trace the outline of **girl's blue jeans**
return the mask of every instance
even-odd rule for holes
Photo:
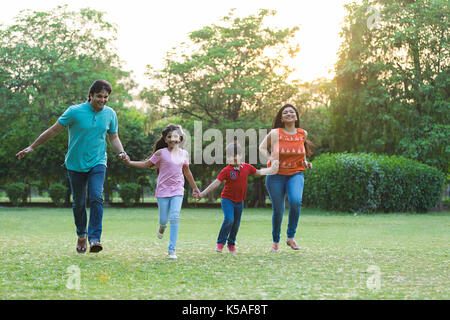
[[[179,195],[180,196],[164,197],[159,197],[157,198],[159,213],[159,223],[162,228],[166,228],[168,222],[170,222],[170,232],[168,253],[175,252],[178,234],[179,226],[179,218],[183,200],[183,196]]]
[[[80,172],[68,170],[68,176],[71,188],[73,199],[72,205],[77,235],[84,238],[87,234],[89,242],[100,242],[102,231],[103,205],[103,187],[106,171],[106,166],[101,164],[94,167],[89,172]],[[86,230],[87,223],[86,204],[86,200],[87,190],[89,193],[89,199],[90,209],[88,230]]]
[[[287,194],[289,206],[289,217],[287,229],[287,238],[294,238],[299,220],[302,203],[302,198],[304,182],[304,176],[302,171],[293,175],[268,175],[266,179],[266,185],[272,204],[273,209],[272,224],[272,234],[273,242],[278,243],[280,240],[281,225],[285,208],[285,197]]]
[[[229,245],[235,245],[237,233],[239,229],[241,218],[242,213],[244,205],[244,202],[236,202],[225,198],[221,198],[221,204],[224,215],[224,220],[220,229],[217,241],[218,245],[221,242],[224,246],[227,241]]]

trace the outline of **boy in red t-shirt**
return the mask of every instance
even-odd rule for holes
[[[257,169],[253,166],[249,164],[241,162],[242,156],[242,151],[238,144],[233,143],[226,147],[226,156],[228,165],[223,169],[215,180],[202,192],[197,197],[198,201],[210,192],[218,187],[225,180],[225,185],[221,195],[221,205],[224,215],[224,220],[221,227],[217,241],[216,251],[221,253],[226,242],[228,242],[228,249],[230,253],[236,253],[235,243],[236,237],[239,227],[247,189],[247,181],[248,175],[253,175],[260,176],[270,174],[276,174],[278,170],[278,162],[275,161],[270,168]]]

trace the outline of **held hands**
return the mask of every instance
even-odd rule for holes
[[[123,163],[128,164],[129,164],[130,160],[130,159],[129,155],[124,152],[120,152],[118,155],[118,157]]]
[[[305,159],[304,164],[307,170],[308,169],[312,169],[312,163],[311,162],[307,162]]]
[[[205,197],[206,196],[205,192],[200,192],[200,190],[197,190],[197,193],[195,190],[193,193],[193,198],[194,198],[198,201]]]
[[[269,173],[267,174],[276,174],[278,172],[279,168],[279,160],[271,160],[271,167],[269,169]]]
[[[199,192],[201,191],[197,188],[198,189],[193,190],[193,196],[192,194],[193,198],[195,198],[198,202],[203,196],[204,198],[204,196],[203,192]]]

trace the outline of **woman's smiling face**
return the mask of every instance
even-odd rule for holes
[[[294,109],[290,107],[287,107],[282,111],[281,120],[283,123],[294,122],[297,120],[297,116],[295,111]]]

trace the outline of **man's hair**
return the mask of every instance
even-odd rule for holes
[[[89,102],[91,100],[90,96],[100,92],[103,90],[107,91],[110,95],[112,91],[112,87],[111,85],[108,81],[100,79],[93,82],[89,90],[88,99]]]

